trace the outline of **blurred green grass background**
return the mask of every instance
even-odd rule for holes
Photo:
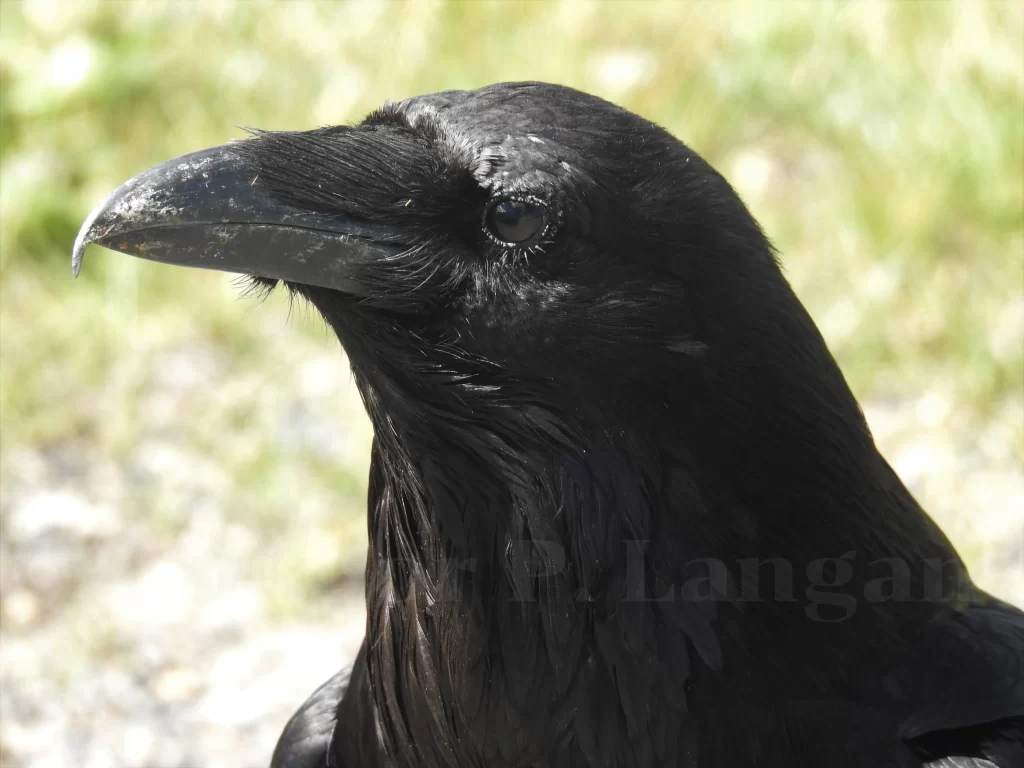
[[[782,3],[640,2],[172,2],[4,1],[0,6],[0,411],[4,515],[45,483],[110,506],[156,542],[154,552],[172,551],[188,530],[195,504],[212,500],[222,517],[255,537],[242,569],[266,593],[271,618],[332,614],[316,597],[362,562],[365,534],[364,489],[369,433],[340,352],[316,318],[280,298],[240,300],[231,277],[170,268],[94,250],[74,283],[69,270],[70,244],[89,209],[121,181],[163,159],[242,136],[241,126],[288,130],[355,121],[383,100],[504,80],[543,79],[598,93],[662,124],[708,159],[735,185],[780,250],[790,278],[822,329],[867,412],[885,453],[962,549],[984,585],[1020,601],[1024,385],[1024,4],[1017,2]],[[72,598],[57,598],[48,615],[28,622],[25,631],[75,610]],[[110,639],[82,627],[73,642],[101,650]],[[989,557],[993,541],[1012,548]]]

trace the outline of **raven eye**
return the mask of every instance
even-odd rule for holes
[[[515,199],[503,199],[491,205],[486,214],[486,225],[490,235],[495,239],[506,244],[519,244],[531,240],[543,232],[547,223],[547,216],[543,206],[532,201]]]

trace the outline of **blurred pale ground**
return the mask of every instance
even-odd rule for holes
[[[1024,4],[920,2],[881,4],[486,3],[36,2],[0,2],[2,354],[0,759],[4,767],[262,766],[291,709],[353,653],[362,634],[361,571],[364,554],[368,429],[338,345],[305,308],[241,298],[230,277],[170,268],[95,250],[76,283],[69,276],[70,243],[90,206],[128,176],[169,157],[241,136],[238,126],[301,128],[355,120],[384,99],[513,79],[553,80],[604,95],[667,126],[730,177],[782,252],[790,275],[862,400],[880,445],[912,490],[955,540],[981,585],[1020,604],[1024,596]]]

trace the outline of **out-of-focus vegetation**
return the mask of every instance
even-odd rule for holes
[[[167,552],[184,539],[204,503],[259,544],[245,549],[245,572],[266,593],[271,617],[307,615],[322,587],[362,557],[368,430],[336,344],[309,313],[282,300],[236,300],[239,290],[228,276],[175,269],[93,249],[77,282],[69,276],[70,245],[89,208],[128,176],[169,157],[243,136],[240,126],[298,129],[357,120],[385,99],[522,78],[560,82],[604,96],[663,124],[731,179],[781,251],[791,280],[818,322],[867,411],[886,452],[992,588],[1024,600],[1018,576],[1003,578],[1007,555],[986,559],[988,542],[1021,536],[1024,431],[1024,4],[1011,2],[912,3],[466,2],[105,2],[101,0],[5,0],[0,5],[0,334],[0,419],[3,431],[3,510],[8,516],[43,482],[107,505],[157,543],[139,552]],[[61,596],[39,622],[77,614],[68,642],[98,653],[115,641],[95,628],[90,607]]]

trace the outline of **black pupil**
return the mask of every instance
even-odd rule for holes
[[[510,243],[520,243],[528,240],[535,236],[544,227],[544,212],[541,206],[526,201],[512,200],[504,200],[492,206],[488,215],[489,225],[494,235],[500,240]]]

